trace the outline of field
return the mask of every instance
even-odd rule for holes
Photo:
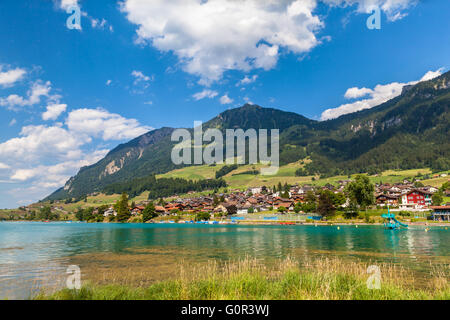
[[[243,174],[238,174],[243,172],[260,169],[265,166],[260,164],[254,165],[248,165],[242,166],[235,170],[229,173],[223,177],[231,188],[238,188],[242,189],[264,185],[269,186],[277,185],[280,181],[283,185],[286,181],[289,184],[303,184],[307,183],[321,186],[327,184],[332,184],[337,185],[339,180],[348,180],[349,176],[337,176],[321,179],[317,176],[295,177],[295,171],[303,165],[299,162],[295,162],[281,167],[276,175],[270,176]],[[179,177],[187,179],[207,179],[215,177],[215,172],[220,169],[223,165],[215,166],[202,166],[188,167],[172,171],[157,177]],[[369,176],[372,182],[396,183],[401,182],[405,179],[411,179],[418,175],[431,174],[430,168],[420,168],[422,169],[400,170],[389,170],[375,176]],[[448,177],[441,177],[422,181],[425,185],[440,186],[445,182],[448,181]]]

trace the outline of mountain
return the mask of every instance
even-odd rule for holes
[[[321,122],[308,119],[298,114],[247,104],[240,108],[225,111],[202,125],[203,129],[216,128],[221,130],[241,128],[245,130],[250,128],[261,129],[280,128],[280,163],[286,164],[308,157],[312,160],[303,170],[299,170],[298,175],[320,174],[326,176],[359,172],[376,172],[388,169],[405,169],[421,167],[430,167],[437,170],[446,170],[450,168],[450,144],[449,139],[450,107],[450,71],[432,80],[405,87],[401,95],[376,107],[342,116],[336,119]],[[180,167],[173,164],[171,160],[171,150],[176,143],[171,141],[171,135],[175,128],[162,128],[147,133],[110,151],[104,158],[94,165],[81,168],[78,174],[67,182],[64,187],[55,192],[46,199],[64,199],[101,191],[109,185],[155,174],[164,173]]]

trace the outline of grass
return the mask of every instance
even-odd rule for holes
[[[313,260],[297,261],[290,258],[279,260],[269,265],[260,263],[257,259],[246,259],[220,264],[214,261],[201,265],[180,266],[176,279],[158,282],[145,286],[120,284],[120,274],[116,280],[107,285],[86,284],[81,290],[72,290],[66,289],[50,294],[42,293],[33,298],[39,300],[53,299],[58,300],[129,300],[133,299],[154,300],[275,300],[287,299],[302,300],[308,299],[323,300],[361,300],[372,299],[376,300],[441,299],[450,300],[450,288],[448,282],[448,266],[435,270],[427,282],[427,287],[416,287],[413,275],[398,266],[387,264],[378,265],[381,271],[381,289],[369,289],[367,285],[368,273],[367,274],[368,263],[346,261],[336,258],[322,258]]]

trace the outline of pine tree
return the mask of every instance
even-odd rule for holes
[[[122,193],[121,198],[117,201],[115,205],[115,209],[117,213],[117,220],[120,222],[126,222],[131,216],[128,205],[128,196],[126,193]]]
[[[143,212],[143,222],[146,222],[156,217],[157,215],[156,210],[155,212],[155,207],[153,203],[154,202],[150,202],[146,207]]]

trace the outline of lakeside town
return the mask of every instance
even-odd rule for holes
[[[322,186],[303,184],[269,186],[250,187],[245,190],[237,189],[225,189],[221,192],[216,190],[207,194],[200,194],[194,192],[152,201],[148,200],[133,201],[125,194],[114,204],[77,208],[73,213],[63,206],[67,201],[52,201],[50,205],[40,204],[38,213],[35,207],[21,207],[18,219],[26,220],[74,220],[92,222],[169,222],[226,223],[274,223],[291,224],[309,222],[315,223],[328,221],[377,223],[381,222],[380,216],[389,210],[399,215],[404,221],[411,222],[429,221],[450,222],[450,203],[446,201],[450,195],[450,179],[440,187],[425,185],[418,179],[406,179],[398,183],[371,183],[365,175],[359,175],[354,179],[340,180],[334,185],[329,183]],[[440,173],[439,178],[446,178],[448,173]],[[93,193],[89,197],[98,197],[100,193]]]

